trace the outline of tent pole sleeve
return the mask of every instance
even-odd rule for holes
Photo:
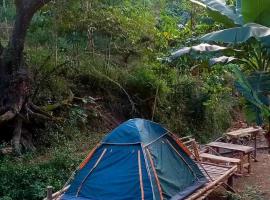
[[[145,150],[145,148],[141,145],[142,152],[143,154],[143,158],[146,165],[147,172],[149,180],[150,180],[151,188],[153,196],[153,200],[156,200],[154,191],[153,189],[152,176],[150,172],[149,165],[149,163],[146,157],[147,157]]]
[[[140,182],[141,196],[141,200],[144,200],[144,190],[143,179],[142,174],[141,161],[141,157],[140,150],[138,150],[138,160],[139,174]]]
[[[150,161],[151,166],[155,177],[156,183],[157,181],[158,188],[160,195],[160,199],[163,200],[162,190],[160,182],[155,168],[154,163],[152,159],[151,155],[148,149],[149,148],[145,148]]]
[[[191,151],[183,144],[177,136],[172,133],[170,133],[170,134],[179,147],[181,147],[190,157],[192,155]]]
[[[79,164],[79,169],[82,169],[89,161],[92,157],[95,152],[100,145],[100,143],[98,144],[94,147],[95,148],[90,151],[90,152],[80,165]]]
[[[104,149],[102,153],[98,159],[95,164],[84,179],[83,180],[81,184],[78,189],[76,196],[78,197],[79,193],[81,190],[83,185],[92,172],[97,166],[105,154],[107,150],[108,149]]]

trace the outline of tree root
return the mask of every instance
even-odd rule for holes
[[[0,116],[0,124],[8,121],[13,119],[18,113],[14,112],[10,110],[6,112]]]
[[[15,128],[13,132],[12,145],[14,149],[14,153],[18,154],[16,155],[21,155],[21,141],[22,125],[22,119],[19,117],[18,116],[15,122]]]

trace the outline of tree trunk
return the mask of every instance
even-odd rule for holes
[[[29,73],[26,65],[24,61],[23,53],[25,40],[28,28],[31,22],[33,15],[43,6],[51,0],[15,0],[16,10],[16,14],[15,21],[12,34],[9,41],[8,45],[5,47],[2,46],[0,40],[0,124],[9,123],[7,122],[13,121],[14,125],[13,138],[12,142],[15,149],[17,153],[20,153],[20,149],[22,125],[22,117],[28,110],[28,104],[31,92],[31,81]]]

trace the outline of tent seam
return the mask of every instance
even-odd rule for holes
[[[166,133],[160,136],[154,140],[149,143],[144,145],[144,147],[146,147],[152,144],[157,141],[161,138],[168,134],[170,132],[166,132]]]

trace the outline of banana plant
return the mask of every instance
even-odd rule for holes
[[[241,27],[237,27],[209,33],[200,38],[201,41],[206,42],[210,42],[221,43],[235,46],[243,43],[244,52],[242,55],[238,54],[240,60],[247,64],[245,65],[253,70],[262,71],[266,71],[270,70],[270,55],[269,57],[270,49],[270,28],[254,23],[249,23]],[[252,42],[256,40],[258,42]]]
[[[258,125],[262,125],[264,119],[270,119],[270,73],[268,72],[254,72],[248,75],[246,75],[237,68],[233,67],[231,71],[232,71],[236,79],[235,84],[235,85],[237,89],[245,98],[248,102],[247,106],[248,110],[253,112],[254,114],[255,112],[256,121]]]
[[[193,3],[203,7],[207,10],[208,14],[217,21],[222,23],[228,26],[228,27],[239,26],[252,22],[267,26],[270,26],[270,0],[236,0],[235,5],[228,5],[225,0],[189,0]]]
[[[270,22],[270,0],[236,0],[236,6],[231,6],[227,4],[225,0],[190,0],[191,2],[202,6],[206,8],[210,16],[212,16],[215,20],[223,23],[230,26],[230,28],[207,34],[200,39],[206,42],[218,42],[230,44],[240,44],[248,41],[252,38],[254,38],[260,42],[264,47],[268,48],[268,52],[270,53],[270,28],[269,30]]]

